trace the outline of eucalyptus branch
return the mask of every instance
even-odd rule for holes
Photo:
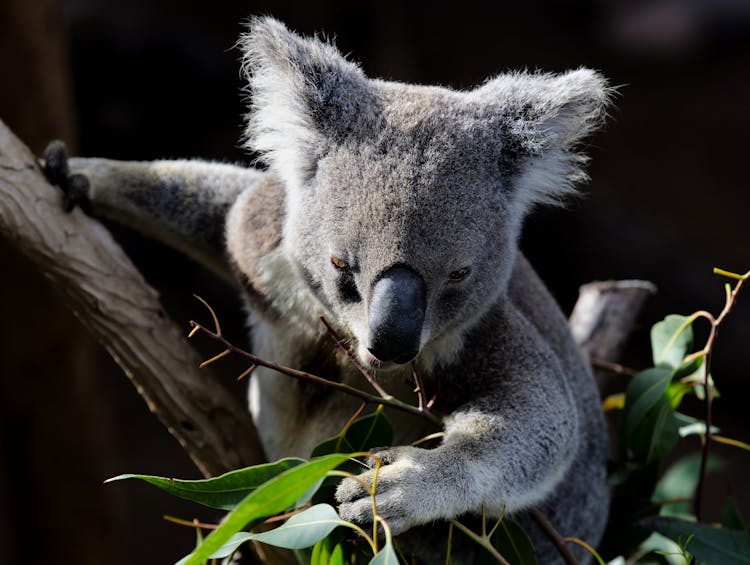
[[[697,352],[697,357],[704,356],[703,371],[703,385],[705,401],[705,434],[702,449],[699,476],[694,495],[694,513],[697,521],[701,521],[702,501],[707,469],[707,465],[710,446],[712,438],[712,408],[713,396],[710,389],[710,369],[714,345],[720,326],[726,318],[734,305],[738,294],[746,280],[750,277],[750,271],[743,274],[738,274],[716,268],[713,273],[737,280],[736,284],[733,289],[727,282],[725,286],[726,297],[724,307],[717,317],[705,311],[697,312],[694,317],[702,317],[708,320],[710,324],[710,331],[705,345],[701,351]]]
[[[196,332],[201,332],[221,344],[225,351],[200,365],[205,366],[231,353],[241,356],[251,361],[252,365],[265,367],[290,377],[344,393],[357,398],[368,404],[381,404],[412,415],[421,417],[436,427],[441,427],[441,421],[428,411],[401,401],[392,396],[382,397],[376,396],[342,383],[329,380],[307,372],[294,369],[272,362],[263,359],[236,346],[230,342],[220,333],[220,329],[212,331],[191,319],[190,324],[193,329],[189,335],[194,336]]]
[[[427,401],[423,384],[419,375],[416,369],[416,364],[412,361],[412,375],[415,382],[415,391],[418,396],[418,404],[419,408],[427,412],[431,409],[436,399],[436,395],[433,395],[431,400]]]
[[[623,375],[631,377],[635,376],[639,372],[634,369],[625,366],[618,363],[611,362],[596,358],[592,358],[590,361],[593,368],[598,369],[619,375]]]
[[[495,559],[499,563],[503,565],[510,565],[508,561],[503,557],[491,543],[488,537],[482,536],[477,534],[453,518],[450,522],[470,538],[489,552]]]
[[[567,540],[560,535],[542,513],[536,509],[530,509],[529,514],[552,542],[555,546],[563,559],[567,565],[576,565],[579,563],[572,554],[566,544]]]
[[[324,316],[320,316],[320,319],[327,331],[339,348],[343,350],[355,366],[368,382],[382,398],[390,398],[391,396],[379,385],[370,372],[365,369],[360,363],[352,351],[351,348],[346,345],[343,340],[329,323]]]

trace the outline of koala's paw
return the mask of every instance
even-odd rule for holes
[[[440,494],[434,491],[429,470],[429,451],[411,447],[397,447],[374,453],[383,462],[377,477],[376,494],[376,504],[377,512],[387,523],[393,534],[399,534],[415,526],[435,519],[425,511],[431,506],[430,501]],[[375,474],[374,468],[356,477],[344,479],[337,488],[336,498],[339,503],[339,514],[345,520],[362,525],[372,524],[373,519],[371,496],[359,481],[363,481],[371,490]],[[367,464],[373,468],[376,462],[371,458]]]
[[[83,174],[72,174],[70,170],[67,149],[63,141],[54,140],[45,148],[42,158],[42,170],[49,182],[61,189],[63,196],[63,208],[67,213],[77,206],[88,212],[89,204],[89,181]]]

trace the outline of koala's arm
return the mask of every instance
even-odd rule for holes
[[[172,160],[143,162],[121,161],[97,158],[67,158],[62,149],[51,146],[45,154],[45,172],[52,182],[59,184],[68,197],[98,217],[114,220],[177,249],[226,278],[231,278],[225,255],[224,229],[227,212],[243,191],[255,185],[263,175],[261,171],[225,164],[193,160]]]
[[[449,378],[471,390],[475,398],[465,402],[445,420],[445,440],[433,451],[406,446],[387,450],[379,454],[384,464],[378,475],[376,507],[395,533],[436,520],[453,518],[467,512],[478,512],[483,504],[489,515],[500,515],[505,510],[511,512],[532,506],[547,497],[569,469],[578,449],[580,420],[576,405],[559,359],[527,318],[512,306],[508,306],[491,329],[473,333],[478,338],[479,333],[496,336],[491,350],[473,346],[472,351],[483,351],[482,355],[455,365]],[[341,514],[346,519],[364,523],[372,520],[372,502],[357,481],[346,479],[337,491]],[[371,484],[374,472],[370,471],[360,477]]]

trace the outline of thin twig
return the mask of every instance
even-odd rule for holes
[[[193,328],[198,327],[200,332],[223,345],[225,349],[250,360],[253,364],[268,368],[293,378],[309,382],[353,396],[369,404],[380,404],[423,418],[437,427],[441,427],[441,421],[430,412],[401,401],[391,396],[385,398],[373,395],[342,383],[333,381],[305,372],[264,360],[234,345],[221,335],[208,329],[195,321],[189,321]]]
[[[611,362],[596,358],[592,358],[590,361],[593,368],[603,370],[615,374],[628,376],[632,377],[636,375],[637,371],[633,369],[617,363]]]
[[[384,398],[392,398],[377,382],[370,372],[361,365],[351,349],[347,346],[334,329],[329,323],[324,316],[320,316],[320,319],[328,332],[339,348],[343,350],[355,366],[373,388]]]
[[[741,275],[718,269],[714,269],[714,273],[734,279],[738,281],[733,290],[727,283],[725,305],[718,317],[713,317],[710,313],[704,312],[696,313],[708,320],[711,325],[710,332],[705,345],[701,352],[704,356],[703,373],[703,385],[705,401],[705,425],[706,429],[702,449],[699,476],[693,499],[695,516],[697,521],[701,522],[702,500],[707,471],[707,467],[710,445],[712,438],[712,408],[713,396],[710,389],[710,369],[714,344],[720,326],[735,304],[737,296],[743,285],[750,276],[750,271]]]
[[[420,377],[416,369],[416,364],[412,361],[412,375],[415,382],[416,392],[418,396],[418,405],[421,410],[425,411],[429,411],[429,406],[432,402],[431,400],[429,404],[426,399],[424,387]]]
[[[451,520],[451,523],[466,535],[487,550],[496,560],[496,561],[502,565],[510,565],[509,563],[488,540],[478,535],[456,520]]]
[[[164,515],[163,518],[164,520],[178,525],[196,528],[214,530],[219,528],[220,524],[215,524],[203,523],[196,519],[191,520],[186,520],[175,517],[168,515]]]
[[[542,513],[537,509],[531,509],[529,512],[531,516],[555,546],[566,564],[571,565],[576,565],[579,563],[572,554],[566,544],[565,540],[554,528]]]
[[[248,377],[257,369],[257,365],[253,363],[242,373],[238,376],[236,380],[238,381],[242,381],[244,379]]]

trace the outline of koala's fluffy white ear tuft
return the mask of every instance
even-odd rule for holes
[[[249,23],[249,31],[241,37],[239,45],[243,53],[243,74],[247,80],[250,99],[250,109],[246,134],[246,147],[259,153],[261,159],[276,168],[290,188],[299,187],[312,175],[326,141],[342,134],[341,129],[351,122],[350,117],[358,115],[361,105],[367,102],[366,78],[357,65],[345,59],[333,45],[315,38],[304,38],[290,31],[280,22],[270,17],[253,18]]]
[[[576,183],[588,179],[582,168],[588,158],[577,149],[582,139],[603,124],[609,102],[614,90],[608,87],[606,79],[596,71],[583,68],[558,75],[537,73],[515,73],[499,76],[473,92],[496,112],[496,126],[502,138],[501,167],[509,172],[519,203],[527,207],[539,203],[560,204],[566,195],[574,192]]]

